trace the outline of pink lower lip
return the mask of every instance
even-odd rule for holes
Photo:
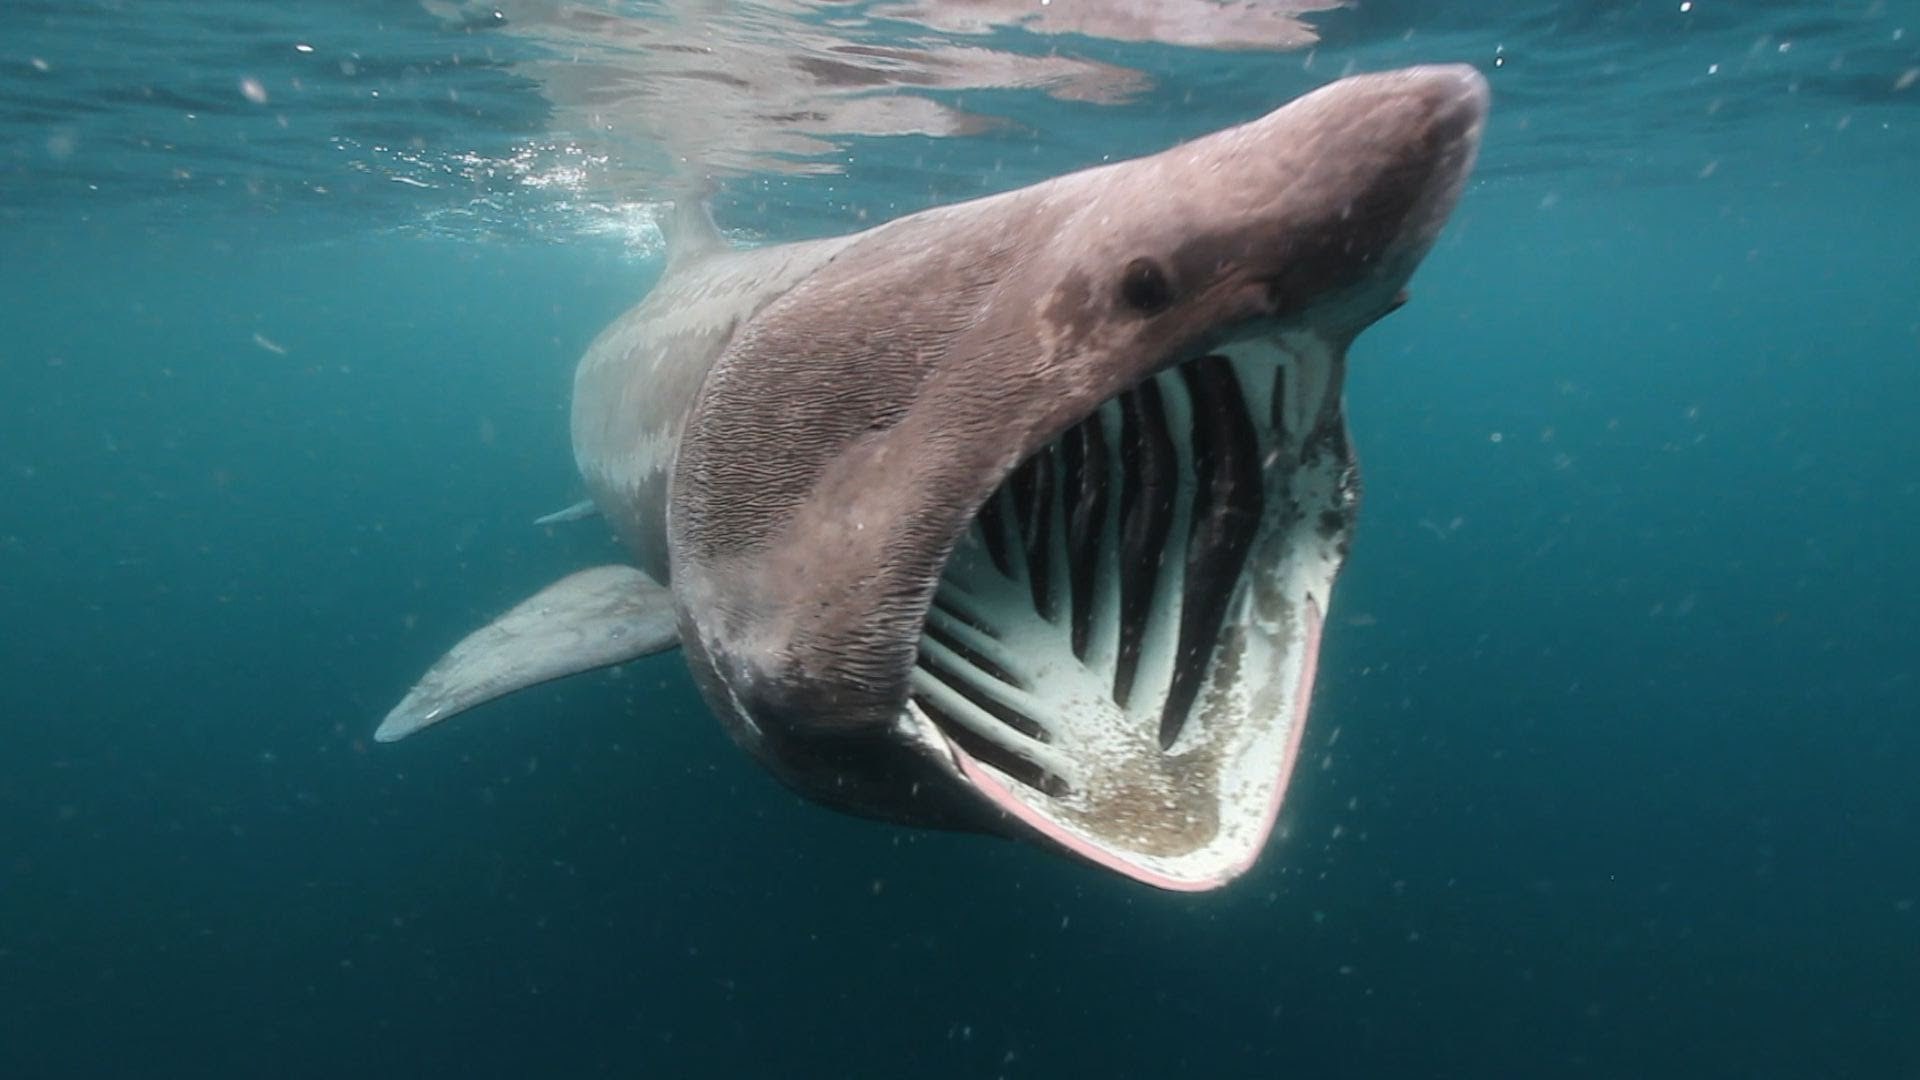
[[[1197,892],[1214,889],[1245,872],[1259,856],[1274,825],[1286,791],[1303,736],[1316,672],[1323,617],[1316,603],[1309,597],[1305,604],[1306,617],[1302,642],[1305,650],[1298,688],[1293,701],[1293,727],[1280,768],[1281,772],[1263,816],[1256,842],[1251,845],[1245,858],[1217,874],[1199,878],[1176,878],[1148,869],[1078,837],[1029,807],[972,757],[948,738],[946,743],[964,775],[1000,809],[1058,845],[1088,861],[1144,883],[1170,891]]]
[[[1002,810],[1065,849],[1091,862],[1137,880],[1171,891],[1204,891],[1222,883],[1226,878],[1184,879],[1174,878],[1148,869],[1126,860],[1077,836],[1045,818],[1021,801],[963,750],[948,740],[949,745],[964,775]]]

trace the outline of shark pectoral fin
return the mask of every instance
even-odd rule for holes
[[[571,505],[561,510],[537,518],[533,524],[541,526],[578,521],[597,516],[600,512],[596,503],[590,498]]]
[[[546,681],[662,651],[677,644],[676,618],[671,593],[638,569],[611,564],[581,571],[556,582],[461,641],[430,669],[375,730],[376,741],[393,742],[476,705]]]

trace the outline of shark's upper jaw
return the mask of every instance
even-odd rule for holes
[[[949,763],[954,777],[1022,828],[1090,861],[1166,889],[1196,890],[1220,886],[1251,866],[1272,827],[1303,730],[1324,610],[1350,534],[1358,491],[1338,398],[1343,356],[1310,332],[1243,340],[1169,368],[1103,405],[1017,469],[983,508],[947,566],[927,622],[902,728]]]

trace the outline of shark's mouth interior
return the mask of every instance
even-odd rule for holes
[[[1105,403],[1020,465],[983,505],[944,571],[922,638],[907,720],[943,749],[975,788],[1016,821],[1081,856],[1164,888],[1202,889],[1228,881],[1251,865],[1271,829],[1302,730],[1328,591],[1344,555],[1356,501],[1355,478],[1339,400],[1343,357],[1310,335],[1248,340],[1166,368]]]

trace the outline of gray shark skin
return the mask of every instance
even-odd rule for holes
[[[729,250],[695,204],[680,209],[662,282],[594,341],[576,372],[572,427],[576,459],[590,496],[638,567],[572,575],[461,643],[380,726],[386,742],[513,689],[680,644],[703,697],[737,742],[801,794],[838,809],[892,821],[1024,837],[1163,889],[1209,890],[1245,873],[1266,843],[1299,749],[1325,613],[1353,528],[1359,488],[1341,397],[1347,349],[1360,331],[1405,301],[1404,286],[1448,218],[1474,162],[1488,104],[1487,83],[1470,68],[1448,65],[1342,79],[1254,121],[1154,155],[903,218],[851,236],[744,251]]]

